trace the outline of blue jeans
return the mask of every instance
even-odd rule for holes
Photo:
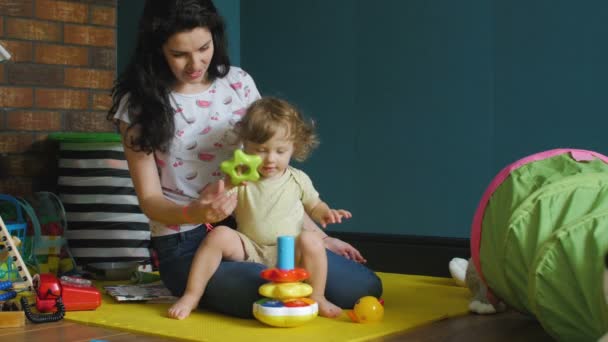
[[[258,288],[267,281],[261,278],[259,273],[267,267],[261,264],[248,262],[222,261],[218,269],[210,280],[199,304],[200,308],[242,318],[252,318],[252,304],[261,297],[258,293]],[[326,249],[328,260],[328,276],[325,294],[327,299],[336,305],[344,309],[351,309],[359,298],[368,295],[379,297],[382,295],[382,283],[375,273],[363,265],[347,259]],[[194,254],[206,235],[206,229],[202,226],[193,230],[166,236],[152,238],[151,243],[159,258],[159,272],[164,285],[176,296],[181,296],[185,290],[190,269]]]

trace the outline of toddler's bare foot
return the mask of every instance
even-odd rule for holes
[[[319,309],[319,315],[323,317],[332,318],[336,318],[341,314],[342,310],[341,308],[328,301],[324,296],[311,295],[310,298],[316,301],[318,305]]]
[[[169,308],[168,313],[168,317],[181,320],[189,316],[192,310],[195,309],[198,304],[200,297],[195,295],[184,294],[178,301]]]

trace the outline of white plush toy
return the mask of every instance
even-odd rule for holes
[[[506,306],[503,302],[499,302],[496,306],[489,302],[487,298],[487,286],[481,281],[475,268],[471,262],[461,258],[453,258],[449,263],[449,270],[452,277],[458,285],[467,287],[471,292],[473,296],[469,304],[469,311],[479,314],[493,314],[497,312],[505,311]]]

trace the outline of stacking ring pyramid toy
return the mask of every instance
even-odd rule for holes
[[[256,319],[268,325],[276,327],[293,327],[301,325],[315,318],[318,313],[318,305],[314,300],[307,298],[312,292],[311,286],[300,281],[308,279],[308,272],[301,268],[294,268],[294,238],[290,236],[280,236],[278,240],[278,259],[277,268],[267,269],[261,272],[262,278],[271,281],[259,287],[259,293],[266,298],[260,299],[253,304],[253,314]]]

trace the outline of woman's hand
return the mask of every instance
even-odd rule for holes
[[[227,186],[224,179],[222,179],[207,186],[202,190],[198,198],[190,203],[188,210],[189,216],[198,221],[206,223],[213,223],[221,221],[230,215],[235,210],[237,203],[237,195],[236,191],[230,191],[233,187],[229,185]]]
[[[358,250],[351,245],[339,239],[327,236],[324,240],[326,248],[339,255],[341,255],[350,260],[360,263],[366,263],[367,261],[360,253]]]
[[[339,239],[331,237],[327,235],[324,239],[325,247],[331,251],[348,259],[360,263],[365,263],[368,261],[364,258],[363,258],[359,251],[351,245]],[[303,229],[308,231],[317,232],[321,234],[326,235],[315,223],[306,212],[304,215]]]

